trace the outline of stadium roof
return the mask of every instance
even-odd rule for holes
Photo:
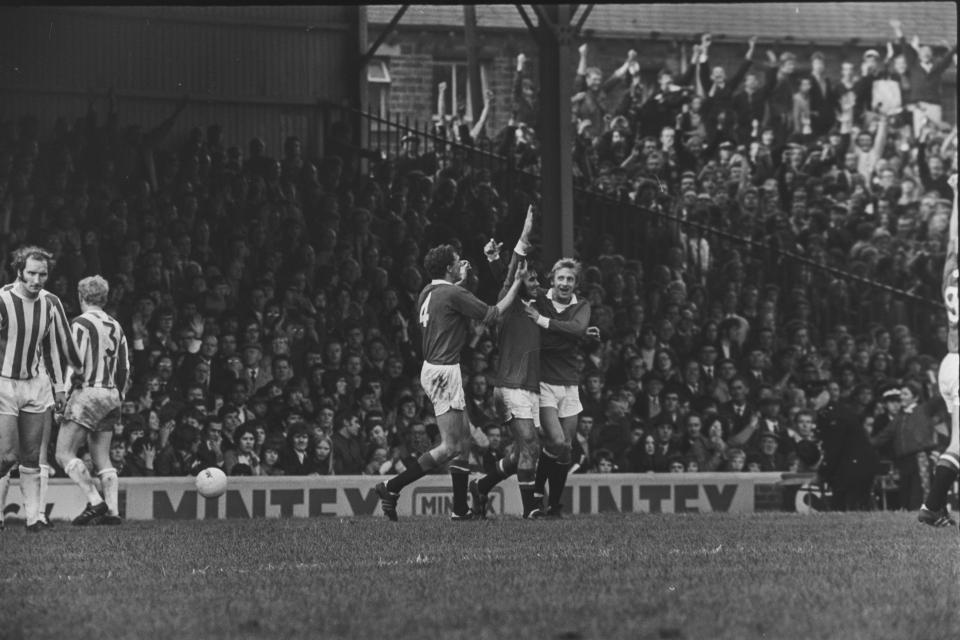
[[[766,41],[810,43],[863,41],[869,43],[892,38],[889,19],[900,18],[907,38],[917,33],[924,42],[935,43],[943,38],[955,43],[957,36],[957,9],[953,2],[828,2],[794,3],[613,4],[596,4],[583,27],[585,31],[592,30],[598,36],[621,37],[656,35],[660,37],[690,37],[709,28],[717,41],[727,38],[740,41],[756,34]],[[398,26],[454,27],[463,25],[463,5],[411,5]],[[490,29],[525,29],[515,5],[496,5],[476,5],[478,27]],[[398,5],[369,5],[368,22],[376,25],[388,23],[398,9]]]

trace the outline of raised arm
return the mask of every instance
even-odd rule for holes
[[[506,295],[516,278],[517,270],[522,262],[524,262],[531,247],[529,238],[533,225],[534,207],[532,204],[528,207],[522,231],[517,243],[512,253],[507,272],[504,278],[504,282],[497,299],[500,300]]]
[[[936,77],[943,73],[950,66],[953,61],[953,58],[957,51],[957,45],[955,44],[950,48],[949,48],[946,54],[935,62],[931,70],[931,74]]]
[[[440,124],[444,124],[445,112],[445,97],[447,86],[447,82],[443,81],[438,84],[438,92],[436,116]]]
[[[484,128],[489,115],[494,96],[493,92],[488,90],[484,97],[484,103],[482,111],[475,125],[470,131],[471,138],[475,141]]]
[[[730,91],[734,93],[743,81],[753,62],[753,57],[757,40],[755,35],[748,40],[748,48],[743,60],[734,75],[730,81]]]
[[[883,151],[886,144],[888,128],[888,118],[885,111],[881,113],[881,115],[873,147],[871,153],[879,160],[882,156]]]
[[[515,72],[513,86],[513,99],[516,104],[520,104],[523,100],[523,93],[522,89],[523,83],[523,75],[526,59],[525,54],[521,53],[517,56],[516,72]]]

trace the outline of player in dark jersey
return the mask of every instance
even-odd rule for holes
[[[106,280],[98,275],[82,279],[77,286],[82,314],[72,321],[73,334],[82,359],[82,385],[72,392],[66,407],[56,446],[56,456],[58,463],[82,490],[88,499],[86,507],[73,521],[73,525],[102,524],[121,524],[118,508],[118,475],[108,455],[114,427],[119,420],[123,394],[129,377],[129,363],[127,342],[119,322],[102,310],[108,299],[109,286]],[[103,497],[98,491],[85,464],[76,454],[86,440],[103,489]]]
[[[59,412],[65,405],[68,366],[79,367],[79,361],[63,307],[56,295],[44,290],[54,256],[38,246],[25,246],[14,252],[12,264],[17,277],[16,282],[0,289],[0,477],[6,474],[18,462],[28,532],[37,532],[50,527],[40,507],[45,503],[44,486],[45,447],[48,440],[52,406]]]
[[[954,524],[946,512],[947,495],[960,470],[960,391],[957,386],[960,379],[960,358],[958,354],[960,309],[958,298],[958,198],[957,173],[951,175],[948,181],[953,190],[953,206],[948,230],[947,249],[943,275],[942,290],[948,322],[948,352],[941,364],[938,377],[939,389],[951,415],[951,433],[949,445],[939,458],[928,495],[918,514],[919,522],[934,526],[948,526]]]
[[[551,288],[534,302],[526,305],[527,313],[541,328],[540,375],[540,419],[543,430],[544,444],[538,461],[535,483],[535,493],[540,500],[549,481],[549,505],[545,515],[559,518],[562,510],[561,500],[571,462],[571,448],[582,406],[579,395],[579,381],[576,354],[579,341],[585,337],[597,337],[600,333],[594,328],[588,329],[590,306],[588,301],[577,298],[575,291],[580,281],[581,265],[577,260],[563,258],[555,263],[550,273]],[[538,517],[541,513],[538,508],[530,517]]]
[[[441,437],[441,443],[407,467],[402,473],[376,486],[384,514],[393,521],[397,520],[397,506],[400,490],[433,469],[448,462],[453,486],[454,499],[452,520],[465,520],[471,517],[467,502],[469,471],[468,457],[471,441],[469,424],[464,413],[465,403],[460,367],[460,354],[467,340],[471,319],[489,324],[495,321],[514,301],[527,272],[525,262],[516,272],[514,281],[504,297],[494,306],[487,305],[459,284],[469,276],[470,264],[461,260],[453,246],[445,244],[430,249],[424,260],[424,267],[432,280],[421,292],[418,302],[424,361],[421,372],[421,384],[433,404]]]
[[[473,514],[482,518],[486,516],[489,490],[516,472],[525,518],[537,507],[534,497],[534,480],[539,451],[537,428],[539,421],[539,370],[540,328],[526,315],[524,302],[536,299],[540,292],[538,274],[530,269],[517,299],[502,315],[498,324],[498,350],[500,354],[495,381],[495,399],[511,429],[513,441],[505,456],[497,462],[495,470],[479,479],[471,481],[469,487],[473,502]],[[499,298],[503,298],[514,280],[514,274],[530,249],[529,235],[533,225],[533,206],[528,209],[522,233],[511,257]],[[501,264],[497,244],[492,239],[485,249],[492,269]]]

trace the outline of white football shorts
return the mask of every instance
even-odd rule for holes
[[[461,372],[459,364],[441,365],[423,362],[420,379],[422,387],[433,405],[435,414],[439,416],[451,410],[465,410],[465,400]]]
[[[556,385],[540,382],[540,388],[539,405],[541,408],[548,407],[556,408],[558,412],[558,418],[564,418],[579,415],[583,409],[580,399],[578,386],[574,385],[562,386],[564,385]]]

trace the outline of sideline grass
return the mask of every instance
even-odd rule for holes
[[[122,637],[268,638],[562,638],[567,640],[618,638],[836,638],[853,639],[954,638],[960,626],[960,537],[955,529],[934,530],[917,524],[912,514],[883,512],[869,514],[605,515],[530,522],[512,518],[456,524],[440,518],[407,518],[393,524],[381,518],[144,522],[115,527],[75,528],[63,523],[44,535],[29,535],[19,526],[0,533],[0,638]]]

